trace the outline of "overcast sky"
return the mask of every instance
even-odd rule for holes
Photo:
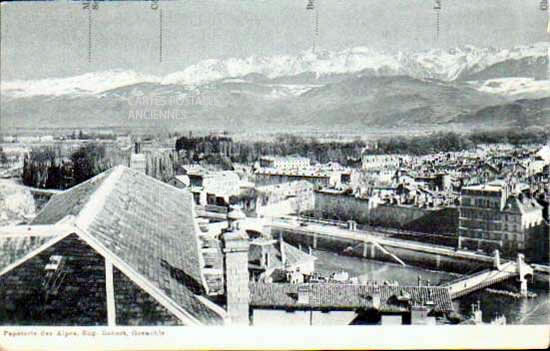
[[[119,68],[161,75],[180,70],[200,60],[210,58],[241,57],[252,55],[294,54],[312,47],[312,11],[305,11],[307,0],[181,0],[160,2],[163,10],[163,63],[159,63],[159,13],[150,9],[150,3],[142,1],[101,2],[99,10],[92,12],[92,63],[88,64],[88,12],[82,9],[82,4],[65,1],[52,3],[38,2],[1,3],[1,66],[2,80],[29,79],[70,76],[87,72]],[[465,45],[507,47],[550,40],[550,35],[546,33],[546,13],[538,10],[538,0],[444,0],[441,15],[441,33],[438,41],[435,40],[435,17],[432,0],[318,0],[320,16],[319,48],[337,50],[357,46],[364,46],[389,51]]]

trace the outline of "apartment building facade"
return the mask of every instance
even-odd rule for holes
[[[501,181],[497,181],[485,184],[464,187],[461,192],[459,211],[459,247],[464,247],[478,249],[498,249],[506,253],[513,254],[519,251],[524,251],[530,244],[531,237],[543,223],[543,207],[533,198],[522,192],[512,191],[509,185]]]

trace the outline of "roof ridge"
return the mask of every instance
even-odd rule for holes
[[[47,208],[48,203],[50,203],[52,199],[67,193],[91,183],[107,176],[108,178],[108,172],[112,169],[109,169],[90,178],[83,182],[61,191],[53,195],[45,206],[44,206],[36,213],[35,218],[38,218],[42,212],[44,212]]]
[[[151,181],[152,181],[162,186],[167,189],[172,190],[175,188],[173,186],[158,179],[154,177],[141,172],[123,165],[118,165],[113,168],[118,168],[123,170],[127,172],[131,172],[131,173],[146,177]]]
[[[87,201],[76,217],[75,222],[78,227],[85,229],[87,229],[95,217],[103,207],[107,197],[111,193],[114,188],[114,186],[124,171],[124,166],[116,166],[105,172],[110,172],[99,186],[89,197]]]

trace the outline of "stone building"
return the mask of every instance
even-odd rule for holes
[[[501,180],[485,184],[462,187],[459,212],[459,246],[490,249],[497,248],[502,249],[505,253],[512,254],[526,249],[543,223],[543,208],[535,199],[524,193],[512,190],[510,186]]]
[[[307,181],[319,187],[336,187],[342,183],[342,177],[349,178],[349,173],[345,172],[319,169],[284,169],[260,168],[254,174],[256,184],[260,186],[277,184],[303,180]]]
[[[301,169],[310,167],[310,162],[309,158],[296,156],[289,156],[285,157],[275,156],[265,156],[260,158],[259,163],[262,168],[290,169]]]
[[[362,155],[362,170],[369,171],[385,169],[397,169],[405,162],[409,161],[411,157],[404,155]]]
[[[134,151],[132,154],[131,153],[129,166],[130,168],[143,173],[145,174],[147,169],[146,160],[146,156],[145,154],[141,152],[141,144],[137,141],[134,146]]]
[[[201,170],[190,171],[186,175],[189,185],[189,190],[193,192],[198,201],[197,203],[203,205],[219,205],[223,206],[229,204],[229,197],[239,194],[241,189],[241,181],[237,173],[232,171],[209,171],[201,169]]]
[[[232,324],[241,325],[249,325],[249,293],[248,289],[249,279],[248,264],[249,242],[246,233],[238,228],[239,220],[245,218],[241,211],[234,211],[229,212],[228,217],[229,227],[223,235],[225,259],[226,291],[228,311]]]
[[[314,207],[314,187],[310,182],[303,180],[277,184],[261,186],[255,187],[258,195],[255,207],[256,214],[261,215],[269,215],[267,216],[293,214],[298,212],[311,211]]]

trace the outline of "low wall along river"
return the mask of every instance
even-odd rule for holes
[[[284,240],[296,246],[309,247],[319,250],[324,250],[341,254],[348,255],[381,261],[396,262],[394,258],[383,252],[372,243],[366,243],[362,241],[337,237],[339,238],[321,235],[297,233],[295,230],[278,228],[272,228],[272,237],[278,237],[279,233],[283,235]],[[478,261],[467,258],[453,257],[405,248],[383,245],[387,250],[397,256],[407,264],[434,270],[442,270],[464,274],[474,270],[492,267],[492,260],[488,259],[487,262]]]
[[[464,274],[471,274],[480,270],[493,267],[493,257],[478,255],[465,255],[456,252],[451,248],[444,248],[427,245],[408,247],[406,242],[400,241],[396,244],[385,242],[382,246],[390,253],[396,256],[407,265],[433,270]],[[324,235],[298,228],[294,229],[272,226],[271,231],[272,236],[278,238],[281,234],[286,242],[306,250],[310,247],[315,250],[322,250],[344,255],[385,262],[397,263],[396,259],[391,255],[384,252],[373,243],[355,239]],[[532,283],[548,289],[548,274],[535,274],[535,279]]]

